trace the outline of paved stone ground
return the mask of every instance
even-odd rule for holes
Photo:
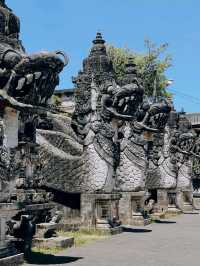
[[[141,228],[134,228],[122,234],[114,236],[106,240],[96,242],[83,247],[69,249],[55,257],[50,257],[50,264],[44,263],[47,265],[60,265],[83,266],[200,266],[200,215],[191,215],[182,215],[176,218],[171,219],[171,223],[164,222],[160,223],[156,223],[145,227],[144,231],[148,230],[151,232],[142,232]]]

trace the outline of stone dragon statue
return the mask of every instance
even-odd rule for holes
[[[195,155],[193,152],[196,140],[196,133],[192,130],[190,122],[187,119],[184,113],[177,113],[176,111],[172,110],[167,124],[163,133],[163,136],[154,134],[155,141],[154,142],[154,146],[150,158],[146,185],[148,189],[170,189],[178,191],[185,191],[192,192],[192,162]],[[191,194],[188,199],[191,203]],[[182,209],[179,205],[178,207]]]
[[[20,221],[21,217],[30,216],[35,211],[27,211],[26,205],[48,203],[52,196],[41,189],[41,182],[37,182],[38,153],[36,147],[36,127],[38,123],[38,117],[41,115],[47,116],[48,112],[48,101],[52,95],[56,86],[59,82],[59,74],[68,62],[66,55],[62,51],[50,52],[42,52],[29,55],[26,52],[19,38],[20,30],[20,23],[19,19],[5,3],[5,1],[1,0],[0,3],[0,129],[1,135],[0,148],[1,152],[0,157],[0,204],[6,204],[15,205],[15,210],[10,214],[13,220],[13,224]],[[32,218],[26,219],[30,222]]]
[[[148,153],[150,153],[152,148],[153,148],[154,142],[151,138],[151,134],[161,134],[167,122],[171,108],[170,104],[164,99],[151,103],[148,98],[145,94],[145,90],[143,87],[144,95],[143,99],[140,103],[139,107],[135,112],[135,118],[131,121],[127,121],[124,125],[121,130],[124,137],[121,142],[120,163],[117,173],[117,186],[119,190],[126,191],[144,191],[145,189],[146,178],[147,162]],[[126,66],[126,74],[122,82],[122,86],[131,86],[128,84],[133,84],[136,86],[140,85],[142,88],[142,83],[137,72],[136,65],[130,60]]]
[[[71,129],[59,128],[60,133],[57,132],[57,136],[63,134],[63,146],[62,146],[64,165],[65,169],[58,169],[55,163],[50,172],[45,170],[47,182],[50,186],[53,180],[51,174],[59,171],[59,173],[56,187],[58,188],[58,184],[63,184],[60,179],[65,180],[64,182],[66,191],[93,191],[101,191],[112,192],[114,188],[116,170],[119,163],[119,144],[120,132],[118,132],[119,124],[122,124],[124,120],[130,120],[134,114],[142,100],[143,92],[142,88],[132,85],[121,87],[117,85],[113,77],[113,72],[112,63],[109,59],[106,52],[105,42],[102,38],[99,32],[96,38],[93,42],[93,46],[90,53],[89,57],[84,60],[83,65],[83,69],[74,80],[76,88],[75,98],[76,104],[75,111],[71,120]],[[45,134],[44,131],[39,130],[38,133],[43,135],[51,146],[53,142],[51,138],[56,138],[56,134],[54,130]],[[52,150],[52,161],[57,161],[58,155],[54,147]],[[59,117],[54,119],[54,129],[58,129]],[[69,153],[69,142],[73,148]],[[46,158],[45,151],[40,153]]]
[[[169,105],[165,100],[151,104],[144,100],[144,90],[141,80],[135,71],[135,66],[131,61],[127,64],[126,75],[121,85],[114,79],[112,63],[107,56],[105,42],[102,37],[98,32],[96,38],[93,42],[93,46],[88,57],[83,62],[83,69],[73,81],[75,85],[75,110],[71,119],[65,117],[65,126],[61,125],[62,118],[58,116],[53,119],[53,130],[48,130],[38,129],[38,142],[41,146],[41,161],[47,160],[49,163],[41,170],[46,179],[47,186],[56,188],[60,190],[75,192],[110,192],[117,191],[117,187],[127,189],[122,184],[126,183],[130,190],[144,188],[145,158],[145,150],[146,142],[142,139],[141,135],[144,131],[151,132],[157,131],[166,123],[170,109]],[[134,173],[131,169],[128,174],[134,179],[127,183],[126,176],[128,166],[134,168]],[[138,166],[137,152],[143,164]],[[140,174],[135,176],[135,171]],[[130,148],[132,152],[130,157]]]

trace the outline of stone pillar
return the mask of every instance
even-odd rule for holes
[[[184,209],[184,202],[183,193],[180,189],[179,191],[178,189],[176,199],[176,204],[179,209],[182,210]]]
[[[120,194],[122,195],[122,196],[119,202],[119,219],[122,223],[123,224],[131,224],[132,216],[132,210],[131,197],[131,193],[125,192]]]
[[[158,189],[157,192],[157,211],[160,212],[166,211],[168,207],[168,191],[165,189]]]
[[[10,203],[0,203],[0,265],[4,265],[1,259],[3,258],[8,259],[14,255],[16,255],[16,251],[10,240],[6,234],[7,232],[7,227],[6,222],[10,220],[11,218],[11,217],[15,216],[18,212],[19,211],[14,204]],[[20,254],[19,259],[24,256]],[[7,264],[10,265],[19,265],[17,264]]]
[[[193,197],[193,205],[196,210],[200,210],[200,192],[198,191],[199,192],[194,192]]]
[[[95,223],[95,195],[93,194],[81,194],[81,215],[82,225],[85,227],[89,227],[87,228],[94,227]]]
[[[4,258],[4,257],[8,256],[8,250],[6,240],[6,218],[4,217],[0,217],[0,258]]]
[[[5,144],[7,148],[16,148],[18,145],[18,135],[19,121],[18,123],[19,115],[19,111],[18,113],[15,109],[8,107],[6,107],[5,110],[4,119],[5,125],[5,129],[6,143],[3,144]]]

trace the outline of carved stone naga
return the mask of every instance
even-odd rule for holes
[[[190,123],[187,119],[184,113],[178,113],[173,110],[170,115],[170,117],[164,132],[163,137],[155,135],[155,144],[153,148],[149,162],[149,167],[147,177],[147,181],[146,185],[148,189],[164,189],[169,191],[182,193],[187,198],[188,202],[192,202],[192,164],[193,160],[196,155],[194,151],[196,139],[196,135],[192,128]],[[178,207],[183,210],[183,205],[184,199],[180,201],[178,197],[176,201]]]
[[[177,188],[182,189],[188,189],[191,193],[192,191],[192,168],[194,156],[192,155],[192,151],[195,145],[196,141],[196,134],[192,128],[191,124],[187,118],[186,117],[184,113],[180,113],[179,116],[178,127],[177,129],[178,133],[176,137],[176,141],[177,139],[176,145],[178,146],[177,150],[177,154],[178,162],[177,160],[178,168],[178,173]]]
[[[139,149],[138,155],[142,161],[142,170],[139,169],[140,173],[137,179],[144,180],[145,164],[145,148],[146,142],[140,138],[144,131],[150,132],[159,131],[162,126],[165,125],[170,108],[166,101],[149,104],[144,99],[144,89],[140,78],[135,71],[135,65],[130,61],[127,66],[126,72],[127,72],[122,84],[118,84],[114,78],[112,62],[110,61],[106,52],[105,42],[102,37],[98,32],[89,55],[83,62],[83,70],[79,72],[78,76],[73,79],[75,86],[75,111],[71,120],[71,126],[73,133],[68,129],[59,126],[59,117],[53,119],[53,130],[38,130],[39,138],[42,149],[40,158],[47,159],[50,164],[43,168],[42,172],[46,178],[46,182],[49,186],[66,191],[97,192],[112,192],[123,188],[118,186],[120,182],[126,183],[130,190],[138,186],[136,181],[132,184],[126,180],[127,167],[122,163],[125,159],[133,168],[136,163],[135,153]],[[128,158],[129,149],[132,149],[133,156]],[[69,146],[73,147],[73,151],[68,148]],[[58,149],[63,152],[58,153]]]
[[[67,58],[64,53],[60,51],[56,52],[43,52],[31,55],[26,54],[24,47],[19,39],[20,27],[20,22],[18,17],[6,6],[5,1],[0,1],[0,81],[0,91],[1,113],[3,118],[5,112],[5,108],[9,107],[21,112],[21,124],[24,124],[22,127],[25,128],[25,124],[27,122],[32,123],[32,131],[36,130],[34,121],[36,116],[41,113],[47,113],[45,106],[52,95],[55,88],[59,81],[59,74],[67,63]],[[5,129],[2,120],[2,134]],[[3,146],[5,150],[5,141],[2,140]],[[2,153],[1,160],[4,160],[4,153]],[[60,57],[60,55],[64,56],[64,62]],[[33,131],[28,133],[35,135]]]
[[[126,66],[126,74],[121,84],[117,84],[113,77],[113,72],[112,65],[107,56],[105,46],[100,34],[98,34],[89,56],[84,62],[84,67],[83,72],[80,72],[75,82],[77,86],[76,101],[76,107],[72,122],[72,126],[82,142],[85,148],[85,160],[87,160],[91,170],[91,179],[99,180],[103,190],[112,191],[130,191],[144,189],[144,178],[146,169],[145,148],[147,143],[142,137],[143,132],[158,132],[162,131],[167,121],[169,113],[171,109],[166,100],[149,104],[146,99],[142,81],[137,72],[136,67],[130,58]],[[101,162],[101,167],[95,167],[96,162]],[[99,168],[105,169],[100,173]]]
[[[110,61],[106,52],[105,42],[102,37],[98,32],[89,55],[83,62],[83,70],[79,72],[78,76],[73,79],[75,86],[75,111],[71,120],[72,133],[69,128],[61,127],[60,120],[58,116],[53,119],[53,130],[38,130],[38,137],[41,147],[41,159],[48,160],[49,164],[41,170],[44,175],[48,186],[67,191],[96,192],[112,192],[115,188],[115,178],[120,156],[120,140],[123,136],[119,130],[125,121],[134,120],[138,108],[143,98],[143,89],[138,83],[126,84],[123,86],[119,86],[114,79],[112,62]],[[67,122],[66,116],[63,121]]]
[[[72,119],[72,126],[78,137],[80,142],[84,145],[84,151],[85,169],[88,169],[86,178],[97,184],[96,190],[111,192],[115,190],[116,172],[119,165],[120,155],[120,141],[122,137],[120,129],[126,120],[134,120],[138,108],[143,98],[143,88],[135,79],[135,83],[119,86],[113,78],[113,67],[106,53],[105,42],[99,32],[96,38],[93,42],[93,46],[89,56],[83,63],[83,72],[80,72],[75,81],[77,87],[76,92],[76,106],[74,115]]]
[[[19,19],[5,3],[5,1],[0,0],[0,118],[1,137],[0,146],[1,151],[0,158],[0,178],[1,184],[0,199],[0,203],[16,203],[16,198],[23,206],[27,205],[50,202],[51,196],[44,192],[38,193],[37,190],[41,188],[37,186],[37,180],[34,180],[37,165],[34,160],[38,161],[38,155],[36,149],[36,130],[38,115],[48,115],[48,101],[52,95],[56,86],[59,82],[59,74],[68,62],[66,55],[61,51],[36,53],[32,55],[27,54],[19,39],[20,29],[20,23]],[[20,197],[20,193],[16,195],[16,188],[22,192]],[[19,215],[24,215],[28,213],[22,213]],[[31,210],[28,214],[30,216]]]
[[[166,123],[170,110],[170,106],[166,100],[151,103],[146,96],[141,77],[137,73],[135,64],[130,59],[126,67],[126,74],[122,83],[119,84],[114,78],[114,72],[112,64],[107,54],[105,43],[100,33],[97,34],[89,55],[83,62],[83,68],[73,80],[75,87],[75,110],[71,119],[62,114],[53,115],[51,120],[52,126],[46,128],[38,126],[37,131],[37,141],[40,151],[40,161],[42,165],[40,169],[40,173],[44,178],[44,184],[48,187],[59,191],[79,193],[88,200],[91,194],[100,195],[104,193],[110,197],[115,193],[119,199],[121,194],[112,192],[122,192],[144,190],[145,181],[147,149],[151,149],[149,142],[143,138],[143,132],[149,134],[162,131]],[[82,214],[84,219],[86,212],[83,205]]]
[[[120,164],[117,170],[117,189],[121,191],[144,191],[145,189],[147,166],[147,160],[150,154],[154,144],[153,137],[156,134],[161,135],[167,122],[171,108],[170,104],[165,98],[155,102],[151,102],[145,94],[145,90],[143,87],[142,80],[139,75],[136,66],[131,58],[126,66],[126,74],[123,80],[121,85],[125,87],[132,85],[143,89],[144,94],[138,106],[135,105],[136,108],[132,114],[132,120],[124,123],[120,130],[124,137],[121,141]]]
[[[1,9],[0,20],[1,18],[0,33],[0,73],[1,89],[4,90],[2,97],[6,97],[6,95],[14,98],[13,103],[9,97],[10,104],[15,104],[20,107],[24,105],[16,104],[15,100],[26,104],[39,105],[45,105],[53,93],[55,88],[59,81],[59,74],[68,61],[66,56],[62,51],[48,52],[43,52],[30,55],[26,54],[24,47],[19,39],[20,27],[20,21],[5,4],[5,0],[0,2]],[[60,55],[64,56],[64,61],[60,59]]]

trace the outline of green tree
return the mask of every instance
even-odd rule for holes
[[[56,106],[60,106],[62,102],[59,96],[58,96],[54,94],[51,98],[51,100],[52,104]]]
[[[128,62],[129,58],[133,58],[135,64],[136,64],[138,72],[142,78],[146,93],[148,96],[152,96],[156,93],[157,96],[167,96],[172,95],[166,91],[167,84],[168,80],[165,74],[166,69],[168,69],[171,65],[172,60],[170,55],[165,55],[166,50],[169,44],[165,43],[159,46],[158,47],[149,40],[145,40],[145,46],[148,52],[141,54],[137,53],[133,51],[128,48],[118,48],[111,45],[107,45],[107,52],[110,59],[112,60],[115,74],[115,78],[119,83],[123,77],[125,73],[125,64]]]

